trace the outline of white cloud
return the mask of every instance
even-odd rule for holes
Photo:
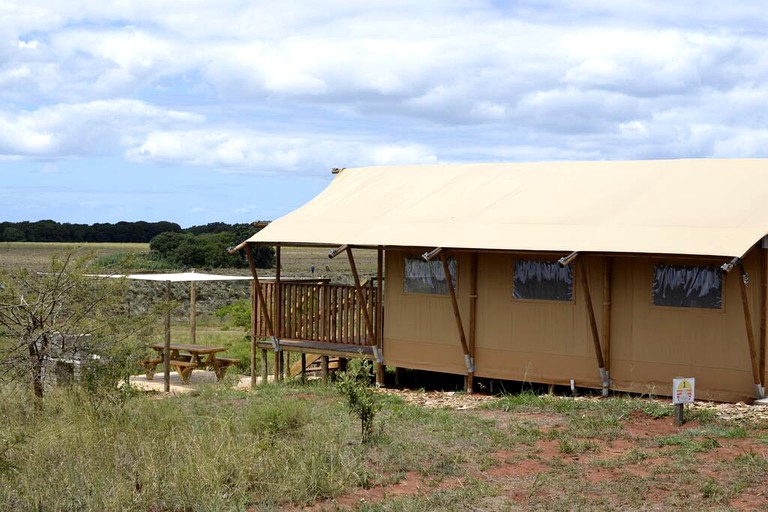
[[[119,147],[122,141],[129,142],[131,138],[145,133],[148,129],[170,125],[197,123],[204,121],[201,115],[161,109],[137,100],[124,100],[106,101],[100,100],[81,104],[63,104],[40,108],[34,111],[10,112],[0,110],[0,154],[11,156],[49,157],[73,155],[96,155],[107,154]]]
[[[437,159],[431,150],[423,145],[411,143],[384,143],[374,140],[358,138],[331,137],[321,138],[310,135],[278,135],[255,132],[198,131],[177,132],[151,132],[142,144],[127,151],[126,155],[131,161],[208,167],[235,172],[273,173],[290,172],[303,174],[310,173],[325,173],[333,167],[355,167],[360,166],[411,163],[434,163]]]
[[[318,166],[438,160],[571,155],[607,158],[664,154],[761,154],[761,127],[766,125],[765,93],[768,88],[768,41],[764,29],[768,14],[751,2],[730,2],[727,10],[714,0],[673,2],[660,9],[655,1],[639,0],[630,4],[605,0],[546,2],[373,1],[333,0],[319,4],[296,0],[275,3],[236,0],[168,2],[104,0],[100,2],[39,0],[0,3],[0,29],[7,41],[0,45],[0,101],[9,106],[0,111],[0,158],[119,153],[132,160],[228,169],[311,173]],[[473,126],[472,142],[460,138]]]

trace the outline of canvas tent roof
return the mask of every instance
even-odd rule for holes
[[[742,256],[768,232],[768,159],[683,159],[636,161],[473,164],[368,167],[343,170],[322,193],[302,207],[273,222],[246,242],[263,243],[433,247],[571,252],[570,251]]]

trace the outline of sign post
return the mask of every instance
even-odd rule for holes
[[[679,377],[673,379],[672,402],[675,408],[675,426],[680,427],[684,422],[683,417],[684,405],[687,403],[694,403],[695,378],[685,378]]]

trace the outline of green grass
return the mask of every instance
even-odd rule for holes
[[[567,510],[671,508],[698,509],[728,508],[739,495],[759,496],[768,464],[759,426],[714,419],[676,431],[634,438],[626,433],[632,421],[672,422],[670,418],[646,412],[648,404],[634,397],[579,401],[549,396],[509,396],[493,400],[484,408],[473,411],[421,408],[392,395],[380,395],[380,434],[367,446],[360,443],[359,420],[348,412],[335,387],[318,382],[304,384],[289,382],[242,392],[220,385],[206,385],[193,395],[156,399],[151,395],[139,395],[97,407],[76,387],[50,390],[39,412],[29,406],[27,389],[9,385],[0,385],[0,510],[279,510],[319,504],[331,511],[335,500],[341,510]],[[407,482],[411,490],[403,495],[385,492],[370,501],[362,491]],[[755,441],[736,455],[718,455],[733,442]],[[619,441],[630,446],[616,455],[609,446]]]
[[[323,510],[415,511],[446,510],[730,510],[742,505],[744,496],[752,500],[747,508],[768,509],[762,488],[768,466],[768,435],[766,425],[720,420],[711,409],[688,409],[684,428],[636,433],[637,422],[671,425],[673,408],[667,401],[625,396],[577,399],[525,392],[491,400],[477,410],[431,409],[415,406],[394,395],[380,395],[382,408],[375,418],[380,431],[371,445],[361,446],[359,420],[347,411],[344,399],[333,386],[317,382],[272,384],[247,392],[230,389],[227,382],[200,387],[194,394],[160,399],[153,395],[127,394],[117,401],[98,400],[76,387],[49,390],[40,411],[31,406],[27,388],[0,383],[0,510],[130,510],[143,511],[284,510],[316,505]],[[196,343],[226,346],[226,355],[241,358],[240,372],[247,373],[251,346],[244,330],[199,309]],[[325,249],[283,249],[284,273],[304,273],[313,262],[320,275],[349,274],[345,259],[327,260]],[[8,244],[0,248],[14,265],[50,256],[51,247]],[[183,343],[190,341],[188,320],[179,316],[172,324],[172,340]],[[375,252],[355,252],[362,273],[375,273]],[[120,261],[125,244],[113,244],[105,258]],[[404,495],[391,492],[397,483],[409,489]],[[157,334],[147,344],[160,342],[163,335]],[[267,359],[270,374],[274,359],[271,353]],[[364,493],[379,488],[373,499]],[[298,360],[299,354],[291,354],[289,364]]]

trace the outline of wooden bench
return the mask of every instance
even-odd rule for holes
[[[216,357],[213,363],[213,369],[216,375],[218,380],[222,379],[225,373],[227,368],[230,366],[239,364],[242,360],[240,358],[224,357]]]
[[[170,360],[170,366],[176,370],[184,384],[189,384],[189,377],[193,369],[198,367],[198,364],[185,358]],[[156,372],[157,365],[163,363],[163,358],[152,358],[143,360],[141,362],[144,367],[146,374],[148,380],[154,380],[154,376]]]
[[[189,378],[193,370],[198,367],[198,363],[192,361],[182,360],[171,360],[170,364],[177,372],[181,379],[183,384],[189,384]]]
[[[146,374],[147,380],[153,380],[157,365],[163,362],[163,358],[153,358],[149,359],[141,360],[141,364],[143,365]]]

